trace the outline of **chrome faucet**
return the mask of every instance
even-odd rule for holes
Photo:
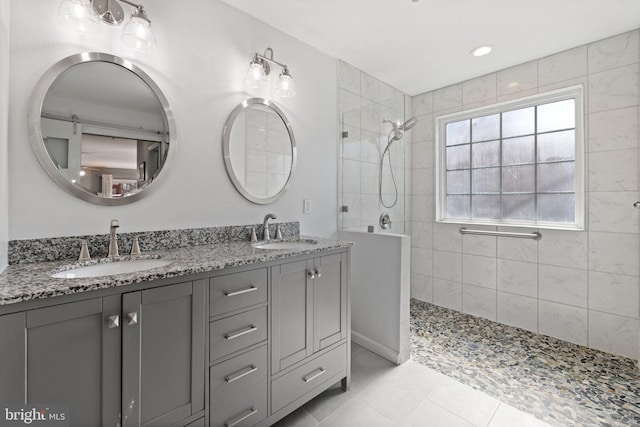
[[[115,219],[111,220],[110,227],[110,233],[109,246],[108,257],[113,258],[118,257],[119,255],[117,236],[117,229],[119,226],[119,221]]]
[[[275,219],[277,218],[275,214],[269,213],[264,217],[263,224],[263,240],[266,241],[270,240],[269,230],[268,225],[268,220],[271,219]]]

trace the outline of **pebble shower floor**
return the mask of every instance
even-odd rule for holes
[[[635,361],[487,320],[412,299],[411,304],[411,355],[413,360],[499,399],[552,425],[560,427],[577,426],[640,426],[640,374]]]

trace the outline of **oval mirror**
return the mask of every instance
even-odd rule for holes
[[[148,189],[157,187],[161,172],[168,169],[176,149],[175,142],[176,132],[172,113],[166,98],[150,77],[128,60],[104,53],[83,53],[68,57],[52,66],[40,80],[34,93],[29,118],[31,144],[38,160],[50,177],[67,191],[84,200],[101,205],[120,205],[133,202],[148,194]]]
[[[230,179],[240,194],[250,201],[257,204],[269,204],[279,199],[287,189],[296,165],[297,151],[292,127],[281,109],[271,101],[261,98],[252,98],[244,101],[234,109],[226,121],[223,131],[223,152],[226,169]]]

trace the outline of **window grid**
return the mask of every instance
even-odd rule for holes
[[[469,192],[465,193],[445,192],[446,196],[452,195],[469,196],[469,219],[493,219],[474,215],[474,204],[477,196],[483,196],[492,195],[499,196],[499,217],[494,219],[505,220],[505,211],[504,198],[505,194],[517,196],[524,195],[533,195],[533,205],[534,217],[530,219],[537,222],[539,217],[539,195],[562,194],[576,194],[575,184],[573,191],[538,191],[539,166],[549,164],[571,163],[575,165],[576,161],[576,152],[572,160],[568,159],[540,161],[538,153],[538,139],[540,135],[555,134],[567,131],[574,131],[574,139],[577,128],[577,124],[573,127],[565,127],[542,132],[538,132],[539,125],[538,108],[543,105],[558,101],[543,102],[533,105],[533,120],[534,132],[520,135],[514,135],[504,138],[503,119],[503,114],[517,109],[498,112],[499,122],[498,139],[488,138],[476,141],[474,139],[473,119],[490,116],[490,114],[471,117],[465,119],[469,128],[469,143],[465,142],[449,145],[445,138],[444,153],[449,148],[469,144],[469,167],[446,168],[446,172],[459,171],[469,171]],[[504,155],[504,140],[533,137],[533,163],[516,163],[505,165],[503,161]],[[505,167],[518,168],[524,166],[533,166],[533,191],[519,191],[505,192],[503,174]],[[499,192],[488,191],[480,193],[474,190],[474,171],[484,169],[498,169]],[[498,141],[498,165],[480,166],[475,165],[473,154],[477,144],[491,142]],[[574,167],[574,174],[578,172]]]

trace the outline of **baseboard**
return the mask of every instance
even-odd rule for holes
[[[401,364],[399,352],[394,350],[375,341],[353,330],[351,332],[351,340],[357,344],[390,361],[396,364]]]

